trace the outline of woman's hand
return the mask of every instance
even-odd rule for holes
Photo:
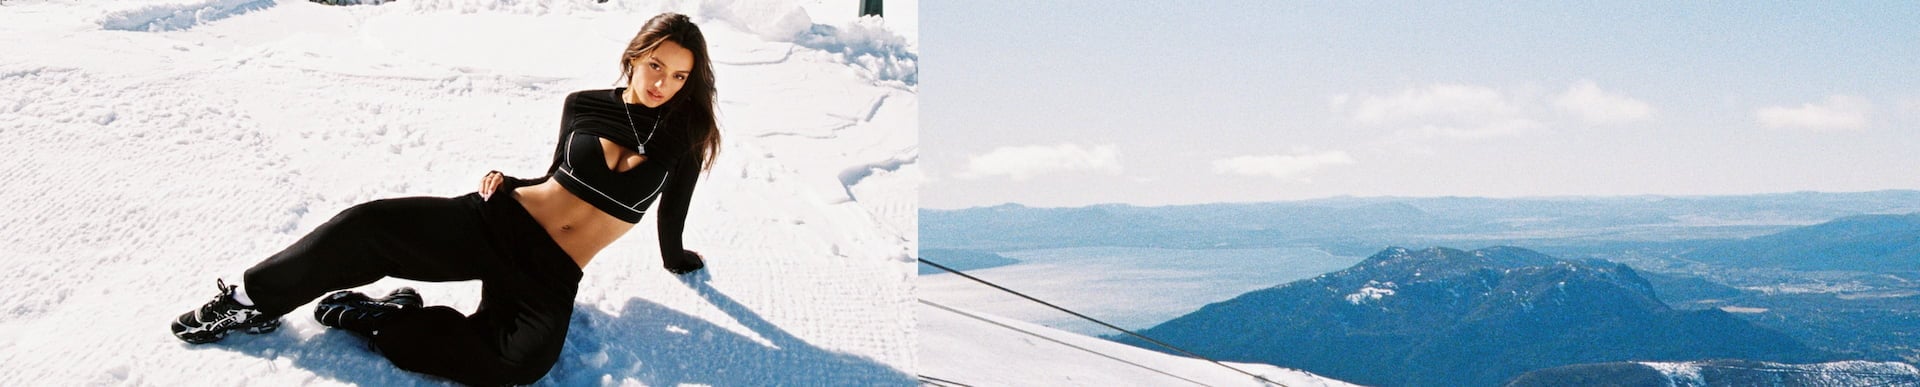
[[[488,172],[482,179],[478,192],[481,197],[485,200],[490,199],[491,194],[504,182],[504,174],[496,170]]]
[[[704,266],[704,257],[700,254],[691,250],[682,250],[680,254],[676,257],[663,257],[663,263],[665,267],[669,272],[677,275],[681,275],[702,269]]]

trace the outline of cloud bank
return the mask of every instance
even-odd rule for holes
[[[1481,86],[1454,84],[1437,84],[1424,87],[1408,88],[1397,93],[1384,95],[1360,94],[1342,94],[1331,97],[1332,110],[1355,123],[1367,126],[1400,128],[1401,136],[1420,137],[1480,138],[1515,134],[1539,126],[1537,122],[1525,116],[1519,102],[1499,90]]]
[[[1774,106],[1757,109],[1754,115],[1760,125],[1770,128],[1802,129],[1820,131],[1859,130],[1867,126],[1871,103],[1864,98],[1840,95],[1829,96],[1822,104],[1807,103],[1797,107]]]
[[[1000,147],[986,153],[969,157],[966,170],[956,176],[965,179],[971,179],[995,176],[1005,176],[1015,180],[1026,180],[1041,175],[1062,173],[1091,172],[1118,175],[1122,170],[1119,152],[1113,144],[1086,146],[1069,143],[1055,145],[1013,146]]]
[[[1590,80],[1582,80],[1576,82],[1554,99],[1553,104],[1559,110],[1590,124],[1616,124],[1644,120],[1654,113],[1653,107],[1647,103],[1625,95],[1612,93],[1600,89],[1596,83]]]
[[[1344,151],[1323,151],[1286,155],[1246,155],[1212,161],[1213,171],[1218,174],[1230,174],[1304,180],[1303,176],[1311,172],[1333,166],[1351,164],[1356,161]]]

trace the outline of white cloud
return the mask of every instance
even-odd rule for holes
[[[1313,171],[1336,165],[1352,164],[1356,161],[1344,151],[1325,151],[1321,152],[1302,152],[1286,155],[1250,155],[1214,160],[1212,164],[1214,172],[1220,174],[1233,174],[1255,176],[1266,176],[1284,179],[1294,178],[1304,180],[1301,176]]]
[[[1114,145],[1083,146],[1076,144],[1065,143],[1051,146],[1010,146],[997,148],[985,154],[970,156],[966,170],[955,177],[966,179],[1005,175],[1015,180],[1025,180],[1039,175],[1087,171],[1118,175],[1121,171],[1119,152]]]
[[[1509,96],[1498,90],[1481,86],[1450,84],[1438,84],[1420,88],[1410,88],[1392,95],[1336,95],[1329,100],[1334,113],[1344,115],[1353,122],[1368,126],[1401,128],[1401,136],[1478,138],[1515,134],[1540,125],[1524,116],[1523,109]]]
[[[1600,89],[1594,81],[1582,80],[1576,82],[1554,100],[1554,105],[1562,111],[1577,117],[1586,122],[1593,124],[1609,124],[1636,121],[1650,117],[1654,111],[1651,105],[1625,95],[1610,93]]]
[[[1530,119],[1516,117],[1512,118],[1486,122],[1475,125],[1444,125],[1440,124],[1424,125],[1403,130],[1395,136],[1402,140],[1415,140],[1439,137],[1470,139],[1487,138],[1512,135],[1520,133],[1530,129],[1540,127],[1539,123]]]
[[[1824,104],[1807,103],[1797,107],[1774,106],[1758,109],[1754,115],[1761,125],[1771,128],[1791,128],[1817,130],[1853,130],[1862,129],[1867,125],[1871,104],[1864,98],[1840,95],[1835,95],[1827,98]]]

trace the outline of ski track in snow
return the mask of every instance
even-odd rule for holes
[[[397,370],[353,335],[324,329],[311,319],[311,304],[287,315],[281,331],[263,335],[234,334],[219,344],[186,345],[162,326],[214,295],[213,279],[237,280],[241,271],[289,244],[348,206],[384,197],[464,195],[491,168],[527,178],[538,175],[551,158],[561,101],[570,91],[611,87],[618,51],[645,18],[666,9],[690,14],[702,25],[716,61],[725,146],[694,197],[684,243],[709,257],[709,269],[686,279],[660,270],[653,219],[647,219],[587,266],[563,358],[540,384],[872,385],[912,383],[916,356],[911,251],[917,243],[917,107],[913,31],[892,35],[877,20],[857,20],[825,29],[796,6],[767,12],[766,3],[420,0],[374,6],[330,7],[300,1],[236,0],[12,0],[0,14],[0,52],[0,152],[9,155],[0,166],[0,197],[10,205],[0,216],[0,256],[10,286],[0,293],[0,376],[9,385],[439,385],[443,380]],[[478,303],[478,282],[426,283],[389,279],[358,289],[372,293],[414,285],[428,301],[471,313]]]

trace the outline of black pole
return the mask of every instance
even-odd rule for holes
[[[860,16],[882,16],[882,0],[861,0],[861,5]]]

